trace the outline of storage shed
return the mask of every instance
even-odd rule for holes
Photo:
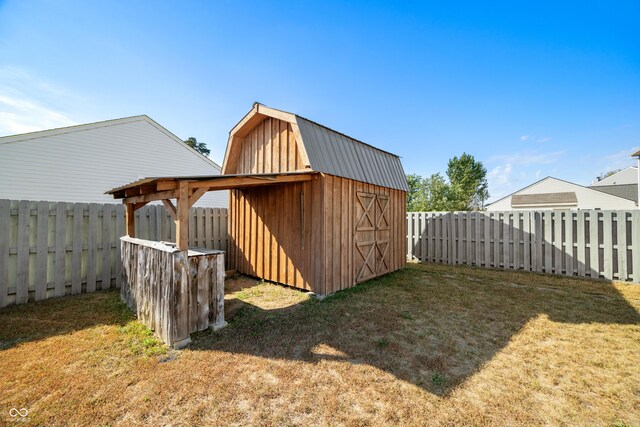
[[[407,184],[400,160],[397,156],[361,142],[299,116],[257,104],[231,131],[223,165],[223,174],[252,174],[301,171],[319,172],[315,179],[298,183],[294,182],[270,187],[242,188],[231,190],[229,214],[230,246],[229,259],[239,272],[311,291],[324,296],[366,280],[402,268],[406,263],[405,232],[405,208]]]
[[[140,202],[182,196],[183,206],[188,206],[206,190],[230,189],[229,218],[229,266],[241,273],[325,295],[354,286],[358,283],[402,268],[406,262],[406,220],[405,209],[407,182],[399,157],[294,114],[270,108],[256,103],[247,115],[231,130],[221,175],[216,177],[178,177],[152,178],[112,190],[114,196],[132,204],[131,213]],[[180,199],[177,210],[165,199],[165,205],[175,213],[180,211]],[[178,247],[185,251],[186,243],[181,241],[178,231]],[[184,230],[188,225],[187,221],[177,228]],[[126,198],[130,193],[143,195]],[[144,188],[139,194],[129,192]]]

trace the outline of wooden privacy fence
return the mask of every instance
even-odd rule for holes
[[[407,236],[408,258],[425,262],[473,265],[477,266],[530,271],[615,280],[640,282],[640,210],[628,211],[579,210],[575,211],[515,211],[491,212],[407,212],[408,229]]]
[[[123,205],[54,202],[12,201],[2,199],[0,203],[0,307],[61,296],[117,287],[121,285],[120,237],[124,235],[125,210]],[[190,212],[189,245],[211,249],[227,251],[227,209],[192,208]],[[162,205],[148,205],[136,211],[136,236],[145,239],[160,241],[175,241],[175,225]]]

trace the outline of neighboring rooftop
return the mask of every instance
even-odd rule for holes
[[[638,188],[637,184],[622,184],[620,185],[592,186],[588,188],[606,193],[627,199],[638,203]]]
[[[637,184],[638,176],[638,171],[637,167],[633,166],[629,166],[603,179],[593,182],[590,187],[620,185],[633,184]]]
[[[569,206],[573,206],[577,205],[578,200],[575,192],[558,192],[554,193],[521,194],[521,195],[516,194],[512,195],[511,203],[513,207],[522,206],[548,205]]]

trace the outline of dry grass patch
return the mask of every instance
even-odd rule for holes
[[[32,424],[227,424],[378,425],[382,424],[481,425],[640,425],[640,286],[589,281],[541,275],[433,265],[410,265],[404,270],[318,301],[298,291],[241,277],[227,282],[229,327],[221,331],[193,334],[194,343],[185,351],[168,351],[141,326],[118,300],[117,293],[101,293],[3,309],[0,313],[0,411],[7,413],[10,407],[29,407]]]

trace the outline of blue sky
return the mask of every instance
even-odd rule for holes
[[[402,156],[405,172],[426,175],[445,171],[448,158],[468,151],[484,163],[489,172],[489,190],[494,200],[547,175],[588,185],[600,172],[633,164],[628,155],[640,145],[640,2],[374,2],[240,2],[188,1],[156,3],[140,1],[0,1],[0,135],[143,114],[147,114],[180,137],[195,136],[212,148],[212,158],[221,163],[229,129],[258,101],[279,109],[291,111]]]

